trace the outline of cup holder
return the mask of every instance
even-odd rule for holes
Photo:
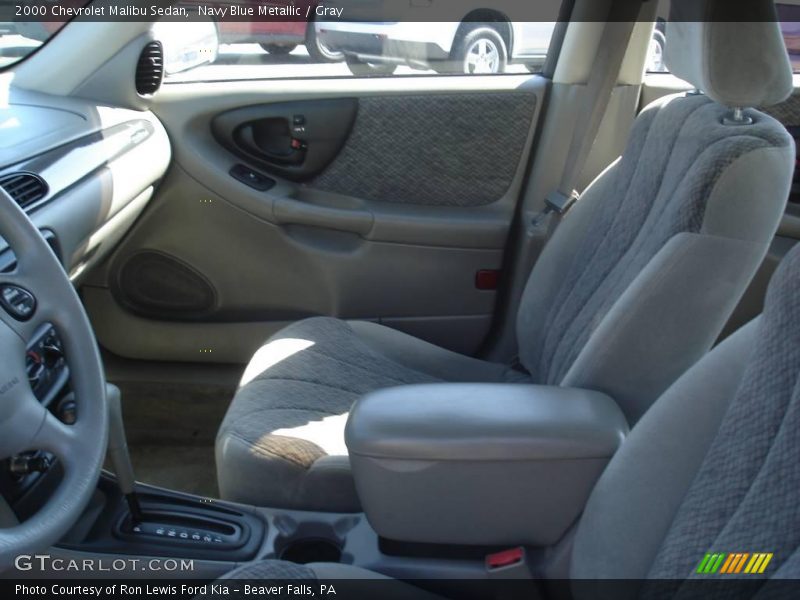
[[[337,563],[341,561],[342,555],[342,551],[339,545],[331,540],[322,538],[305,538],[287,542],[283,548],[279,552],[278,557],[282,560],[300,564],[305,564],[319,562]]]
[[[274,540],[274,557],[283,560],[299,564],[305,564],[317,562],[338,563],[348,563],[352,561],[352,557],[343,551],[347,534],[359,522],[360,518],[356,516],[349,516],[326,522],[316,521],[299,521],[287,515],[280,515],[275,518],[274,523],[277,534]]]

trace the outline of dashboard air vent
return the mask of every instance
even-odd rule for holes
[[[137,91],[140,95],[149,95],[154,93],[160,88],[164,73],[164,63],[163,48],[161,43],[156,40],[147,44],[142,51],[139,57],[136,70],[135,82]]]
[[[35,175],[30,173],[13,173],[4,176],[0,176],[0,185],[23,209],[42,199],[46,196],[48,189],[47,185],[42,179]]]

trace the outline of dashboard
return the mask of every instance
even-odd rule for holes
[[[0,78],[0,186],[14,198],[40,230],[75,285],[79,284],[83,275],[109,255],[146,207],[155,187],[166,172],[171,156],[169,139],[161,123],[149,112],[100,105],[78,98],[59,97],[1,86],[4,78]],[[43,325],[28,345],[25,356],[27,376],[35,396],[63,423],[75,422],[77,408],[71,391],[69,371],[58,330],[49,323]],[[0,492],[22,518],[34,511],[57,483],[60,467],[52,455],[37,450],[12,457],[0,464]],[[14,271],[17,257],[4,239],[0,238],[0,307],[23,321],[36,303],[22,289],[2,283],[2,273]]]
[[[57,97],[8,87],[7,92],[8,102],[0,105],[0,185],[16,199],[43,233],[74,283],[79,283],[83,274],[107,255],[133,224],[148,202],[155,186],[165,173],[171,157],[169,140],[161,123],[149,112],[99,105],[76,98]],[[0,272],[13,269],[15,259],[12,249],[0,238]]]

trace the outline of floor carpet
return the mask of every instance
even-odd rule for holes
[[[214,458],[214,442],[216,433],[236,387],[227,378],[220,382],[128,381],[124,379],[108,377],[110,381],[121,389],[124,419],[129,448],[137,480],[145,483],[213,498],[219,497]]]
[[[131,456],[135,472],[139,481],[164,488],[186,492],[209,498],[218,498],[213,446],[204,446],[136,445],[131,448]]]

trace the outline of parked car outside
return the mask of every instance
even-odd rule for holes
[[[332,50],[320,40],[313,21],[290,21],[278,19],[262,20],[243,20],[219,19],[217,23],[220,44],[257,43],[269,54],[277,56],[289,54],[300,45],[304,45],[313,62],[321,63],[328,62],[338,62],[344,59],[343,53]],[[263,3],[253,0],[241,0],[237,2],[216,1],[212,2],[202,2],[198,0],[185,0],[181,3],[187,6],[203,5],[217,9],[226,9],[234,5],[253,8],[255,14]],[[315,9],[321,0],[274,0],[268,4],[272,7],[294,7],[301,15],[315,14]]]
[[[523,64],[532,72],[540,71],[544,64],[556,24],[555,22],[511,22],[499,20],[424,23],[408,22],[360,22],[326,21],[317,24],[319,36],[327,46],[342,52],[352,73],[356,75],[391,75],[400,64],[422,69],[433,69],[441,73],[476,74],[489,74],[504,73],[508,64]],[[648,59],[648,71],[663,71],[664,33],[657,28],[654,32]]]
[[[481,74],[502,73],[509,63],[523,64],[532,71],[540,69],[545,60],[555,26],[554,22],[528,22],[514,23],[497,21],[491,22],[362,22],[324,21],[317,24],[320,37],[327,46],[342,52],[352,72],[357,75],[390,74],[400,65],[449,73]]]

